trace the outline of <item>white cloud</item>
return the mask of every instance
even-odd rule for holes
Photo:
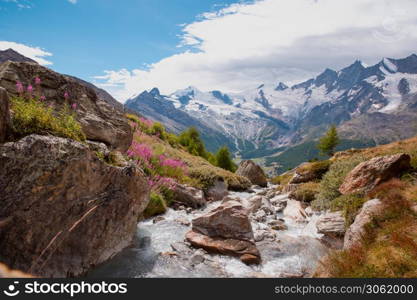
[[[216,11],[205,13],[199,16],[198,21],[183,26],[179,46],[184,48],[184,52],[163,59],[145,69],[107,71],[96,79],[118,99],[123,100],[138,92],[156,86],[166,93],[191,85],[205,90],[218,89],[225,91],[238,91],[266,83],[281,81],[292,83],[305,79],[316,74],[327,67],[340,68],[352,62],[357,58],[373,64],[383,56],[399,57],[411,54],[416,49],[417,39],[417,18],[414,13],[417,9],[417,0],[350,0],[260,0],[249,3],[237,3]]]
[[[42,65],[52,65],[52,62],[46,59],[45,58],[45,57],[52,56],[52,53],[50,53],[38,47],[33,47],[18,43],[14,42],[6,41],[0,41],[0,50],[6,50],[10,48],[29,58],[30,58]]]
[[[68,0],[70,3],[75,4],[77,3],[77,0]]]

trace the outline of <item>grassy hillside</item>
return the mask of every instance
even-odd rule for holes
[[[350,226],[364,203],[376,198],[382,201],[383,212],[380,216],[373,218],[370,224],[366,225],[366,232],[360,245],[349,250],[339,251],[333,251],[323,262],[316,273],[317,277],[417,277],[417,212],[415,208],[417,204],[417,137],[409,139],[381,146],[357,150],[349,150],[337,153],[330,160],[326,161],[326,165],[330,164],[327,172],[321,177],[307,183],[300,184],[295,194],[298,198],[312,200],[312,207],[317,210],[323,210],[342,211],[345,218],[346,226]],[[376,157],[395,154],[406,153],[411,156],[412,169],[378,186],[368,193],[341,195],[339,188],[350,171],[360,163]],[[324,162],[316,162],[303,165],[303,170],[316,169],[319,163],[321,166]],[[284,185],[291,178],[291,174],[275,178]]]

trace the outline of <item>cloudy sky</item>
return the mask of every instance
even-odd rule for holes
[[[43,18],[44,27],[28,37],[24,35],[13,36],[19,29],[17,23],[4,30],[8,18],[0,19],[0,49],[11,47],[61,72],[70,73],[96,83],[110,92],[121,102],[137,92],[157,86],[166,94],[188,86],[195,86],[203,90],[221,90],[225,92],[235,92],[254,87],[262,83],[295,83],[315,75],[327,67],[337,69],[348,65],[358,58],[367,64],[374,64],[383,57],[403,57],[417,52],[417,0],[275,0],[243,1],[185,0],[125,0],[121,8],[121,1],[83,0],[55,0],[51,11],[65,8],[66,17],[55,20],[59,25],[49,27]],[[2,7],[0,11],[11,20],[19,14],[35,15],[43,7],[41,1],[0,0]],[[23,35],[28,30],[22,28]],[[56,37],[61,43],[54,42]],[[22,4],[29,7],[17,7]]]

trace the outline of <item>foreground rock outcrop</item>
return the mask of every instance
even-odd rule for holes
[[[56,109],[76,104],[77,113],[77,117],[88,140],[103,142],[112,150],[117,150],[123,152],[127,150],[131,143],[133,135],[132,131],[123,111],[107,103],[95,90],[88,86],[82,84],[77,80],[69,76],[62,75],[49,69],[35,63],[7,61],[0,65],[0,86],[6,88],[8,95],[19,95],[16,86],[17,80],[26,86],[30,84],[34,85],[35,90],[34,94],[40,93],[45,97],[45,101]],[[41,82],[39,86],[35,86],[33,82],[35,77],[41,78]]]
[[[49,136],[30,135],[14,143],[7,143],[0,146],[0,236],[0,260],[12,268],[36,275],[50,277],[59,277],[76,276],[84,273],[94,266],[106,260],[130,244],[135,231],[138,217],[148,203],[148,185],[141,171],[134,166],[114,167],[103,162],[85,145],[71,140]]]
[[[354,223],[350,226],[346,232],[344,239],[344,244],[343,249],[349,249],[355,246],[359,245],[366,230],[365,228],[367,224],[371,222],[373,218],[379,215],[383,212],[383,203],[378,199],[374,199],[366,202],[361,209],[358,214],[355,218]]]
[[[10,120],[9,101],[8,96],[5,89],[4,89],[0,87],[0,143],[2,143],[6,141],[6,140],[10,125]]]
[[[252,184],[261,186],[262,187],[267,187],[267,178],[262,168],[261,167],[250,160],[246,160],[241,162],[237,171],[236,170],[236,174],[247,178],[250,180]]]
[[[196,247],[202,248],[211,252],[240,257],[242,261],[248,264],[256,263],[260,263],[260,254],[255,245],[254,236],[248,215],[248,211],[237,201],[231,200],[223,203],[218,207],[206,214],[197,218],[192,221],[192,230],[186,234],[186,240]]]
[[[371,190],[379,184],[392,178],[400,176],[406,170],[410,169],[410,156],[407,154],[395,154],[397,155],[392,155],[377,157],[362,163],[355,167],[346,177],[339,190],[342,194],[346,194],[362,192],[367,192]]]

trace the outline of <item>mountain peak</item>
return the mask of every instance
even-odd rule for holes
[[[10,48],[2,51],[0,49],[0,64],[6,61],[24,62],[35,63],[37,64],[37,62],[29,58]]]
[[[279,82],[279,83],[275,89],[277,91],[282,91],[287,89],[288,87],[287,85],[282,82]]]
[[[155,87],[148,93],[154,96],[160,96],[160,92],[158,88]]]

